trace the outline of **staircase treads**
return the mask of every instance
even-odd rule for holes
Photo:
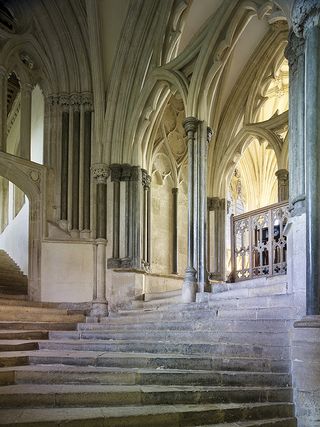
[[[137,427],[146,426],[161,427],[168,426],[172,427],[191,426],[198,426],[210,423],[233,422],[239,420],[256,419],[260,418],[291,417],[293,410],[291,404],[275,403],[258,403],[254,404],[219,404],[197,405],[156,405],[89,408],[58,408],[16,409],[0,410],[0,425],[23,426],[35,426],[40,425],[44,427],[66,423],[70,426],[86,425],[87,427],[101,425],[117,427],[128,425]],[[104,420],[104,424],[96,424],[100,421]]]
[[[43,341],[39,346],[40,349],[55,350],[87,350],[102,351],[133,352],[168,353],[191,354],[197,354],[201,355],[208,354],[224,355],[226,357],[238,355],[239,356],[270,357],[277,355],[279,359],[288,359],[290,350],[289,346],[275,346],[271,345],[267,346],[251,344],[215,343],[194,344],[192,343],[177,343],[170,341],[160,341],[128,340],[113,340],[55,340]]]
[[[0,368],[0,375],[4,372],[14,369],[17,383],[33,383],[42,384],[46,383],[55,384],[59,383],[90,384],[123,384],[150,385],[155,384],[170,385],[174,384],[179,385],[243,386],[289,387],[291,381],[289,374],[264,372],[243,372],[179,369],[124,368],[92,366],[56,365],[48,365],[34,365],[11,368]]]
[[[88,407],[99,406],[151,405],[193,404],[232,403],[289,402],[291,397],[290,390],[285,388],[247,387],[180,386],[172,385],[168,386],[156,385],[144,386],[132,385],[128,386],[110,385],[76,385],[72,384],[68,385],[63,384],[51,385],[39,385],[35,388],[33,384],[20,384],[0,387],[0,408],[37,407],[80,407],[84,405]]]

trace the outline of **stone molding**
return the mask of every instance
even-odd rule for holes
[[[225,204],[226,206],[225,200],[224,198],[214,197],[207,197],[207,205],[208,211],[216,211],[220,209],[225,209]]]
[[[183,122],[183,126],[186,132],[186,133],[191,132],[195,133],[197,129],[199,122],[200,121],[196,118],[191,116],[189,117],[187,117]]]
[[[142,168],[142,184],[145,189],[150,189],[151,181],[151,177],[144,168],[143,170]]]
[[[298,37],[303,37],[307,31],[316,26],[319,26],[320,22],[320,5],[319,0],[296,0],[294,4],[292,15],[292,23],[293,29],[295,33]]]
[[[65,93],[55,94],[48,95],[46,99],[50,106],[59,106],[63,108],[63,109],[67,109],[71,107],[75,110],[79,110],[82,105],[86,111],[92,111],[93,107],[93,98],[92,93],[88,92],[84,92],[82,93],[73,93],[69,94]]]
[[[107,180],[110,174],[110,167],[105,164],[102,163],[92,164],[91,169],[93,178],[97,181],[97,184],[106,184],[107,182]]]

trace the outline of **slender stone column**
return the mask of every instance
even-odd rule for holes
[[[199,205],[198,232],[199,233],[198,238],[199,245],[198,246],[198,278],[199,292],[204,292],[207,281],[207,255],[206,251],[207,243],[207,160],[208,144],[211,138],[212,132],[210,128],[209,129],[203,121],[200,126],[200,139],[198,142],[199,147],[198,150],[198,201]]]
[[[132,166],[131,176],[130,180],[131,200],[131,219],[132,249],[132,267],[137,269],[141,269],[141,210],[141,206],[142,172],[140,166]]]
[[[92,116],[92,112],[89,104],[85,105],[86,109],[84,113],[84,139],[83,162],[83,231],[89,232],[90,228],[91,228],[90,223],[90,175],[91,153],[91,132]]]
[[[21,98],[20,131],[20,157],[25,159],[30,160],[31,152],[31,111],[32,89],[32,85],[25,83],[21,84]]]
[[[173,223],[172,244],[172,274],[178,274],[178,188],[172,188],[172,217]]]
[[[150,219],[149,214],[149,194],[150,190],[151,178],[148,174],[146,170],[143,169],[142,172],[143,199],[143,256],[144,268],[148,271],[150,266],[149,263],[149,250],[150,246],[149,242],[150,238],[150,228],[149,223]]]
[[[120,254],[119,248],[120,240],[120,187],[121,169],[121,165],[114,164],[110,166],[111,170],[111,180],[113,183],[113,259],[119,260]]]
[[[80,158],[80,101],[77,95],[73,96],[72,94],[71,99],[71,104],[73,107],[73,134],[72,157],[72,221],[71,230],[74,236],[78,238],[79,230],[79,174],[80,166],[79,162]]]
[[[97,196],[96,222],[96,243],[97,247],[96,254],[96,298],[93,302],[93,307],[90,315],[99,317],[108,315],[106,295],[106,246],[107,242],[106,237],[106,188],[107,180],[111,171],[108,166],[104,164],[94,164],[91,169],[92,169],[93,178],[96,180],[97,192],[96,191]]]
[[[304,122],[305,82],[304,69],[305,65],[304,50],[304,40],[297,37],[292,30],[289,35],[288,45],[285,51],[285,55],[288,60],[289,66],[289,100],[290,104],[289,113],[289,200],[291,217],[305,213],[305,159]]]
[[[307,243],[306,247],[307,257],[306,295],[307,315],[320,315],[320,265],[319,261],[320,241],[320,193],[319,189],[320,169],[320,4],[318,0],[299,0],[295,2],[293,13],[293,29],[299,37],[303,36],[305,40],[305,138],[307,167],[306,168],[306,197]]]
[[[280,202],[287,201],[289,197],[289,174],[287,170],[285,169],[281,169],[276,172],[276,176],[278,180],[278,202]]]
[[[187,259],[187,265],[182,291],[182,300],[185,302],[190,302],[195,301],[196,293],[197,289],[196,272],[194,265],[195,242],[194,238],[195,206],[195,184],[194,168],[195,134],[197,130],[199,122],[195,117],[187,117],[184,122],[184,126],[188,140],[188,236]]]
[[[210,245],[211,253],[213,253],[212,262],[212,270],[210,275],[212,279],[218,280],[222,280],[222,268],[223,262],[221,258],[224,254],[224,245],[223,243],[225,238],[224,233],[225,229],[224,225],[225,221],[224,217],[225,213],[225,200],[218,197],[209,197],[208,200],[208,210],[214,212],[213,231],[213,237],[210,236]]]
[[[7,86],[8,76],[5,68],[1,66],[0,67],[0,151],[6,152],[6,147],[7,127]]]
[[[125,182],[125,228],[126,244],[126,248],[125,259],[128,260],[130,259],[132,255],[131,251],[132,243],[131,227],[132,221],[131,211],[132,207],[132,195],[130,189],[131,170],[131,166],[125,163],[122,167],[122,171],[121,180]]]
[[[68,156],[69,150],[69,107],[66,105],[64,105],[61,117],[62,124],[61,143],[61,190],[60,199],[61,207],[60,218],[66,225],[68,218],[68,166],[69,160]]]

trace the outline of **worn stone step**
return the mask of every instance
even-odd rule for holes
[[[172,305],[165,310],[122,310],[121,312],[112,314],[110,317],[116,318],[120,322],[143,321],[144,319],[161,321],[182,320],[199,320],[220,318],[223,319],[255,320],[260,319],[274,319],[293,320],[297,318],[296,309],[292,308],[284,307],[258,308],[229,309],[225,308],[218,309],[202,308],[195,310],[188,310],[180,311],[179,308]],[[175,307],[174,310],[171,309]]]
[[[117,318],[104,318],[102,323],[81,323],[77,326],[79,330],[124,330],[142,330],[184,330],[188,331],[197,330],[233,332],[288,332],[293,323],[292,321],[280,320],[250,320],[222,319],[198,320],[197,322],[190,320],[164,321],[150,321],[138,322],[137,320],[132,322],[124,322],[122,318],[120,323]]]
[[[289,337],[287,333],[265,332],[257,332],[253,333],[243,332],[224,332],[202,331],[168,331],[160,330],[133,331],[119,330],[97,331],[99,330],[83,331],[70,331],[50,332],[49,339],[84,339],[95,340],[100,339],[105,340],[109,339],[120,340],[141,340],[150,340],[167,341],[197,343],[216,342],[225,343],[227,342],[247,344],[251,343],[259,345],[289,345]],[[0,335],[1,338],[1,330]]]
[[[159,405],[111,407],[89,408],[65,408],[27,409],[5,409],[0,411],[0,425],[23,426],[39,426],[43,427],[68,423],[68,426],[105,426],[122,427],[126,425],[139,427],[143,426],[162,427],[201,426],[209,423],[214,424],[223,422],[228,423],[250,419],[287,418],[294,416],[292,405],[285,403],[255,403],[253,404],[223,404],[193,405]]]
[[[117,367],[167,368],[176,369],[196,369],[245,371],[266,372],[277,372],[288,373],[290,370],[290,360],[280,360],[260,357],[256,358],[242,357],[237,356],[229,358],[223,356],[219,357],[207,355],[191,355],[139,353],[124,353],[84,351],[53,351],[39,350],[36,352],[27,352],[23,355],[28,357],[31,364],[59,364],[85,366],[86,365],[94,366]],[[4,353],[4,357],[9,356]]]
[[[256,296],[252,297],[243,298],[239,297],[234,297],[222,298],[220,294],[215,294],[213,295],[209,294],[208,307],[219,309],[220,308],[231,308],[235,309],[254,308],[263,309],[261,308],[285,307],[292,307],[294,303],[294,298],[293,294],[287,295]]]
[[[15,352],[9,352],[11,353],[6,352],[2,352],[0,355],[0,368],[5,367],[20,366],[29,364],[29,360],[28,355],[22,354],[21,353],[23,352],[17,352],[17,354],[12,354]],[[1,377],[1,372],[0,375]]]
[[[48,339],[48,331],[42,330],[1,330],[0,328],[0,340],[17,340],[21,339],[24,340],[41,340]]]
[[[126,385],[130,384],[149,385],[155,384],[166,385],[181,385],[236,386],[263,386],[286,387],[290,386],[291,380],[289,374],[281,373],[259,372],[223,371],[204,370],[196,369],[168,369],[125,368],[120,368],[97,366],[77,366],[55,365],[36,365],[34,366],[24,366],[13,368],[1,368],[0,372],[14,371],[15,383],[22,383],[53,384],[119,384]]]
[[[3,339],[1,340],[0,341],[0,352],[19,351],[35,350],[39,348],[38,346],[38,342],[36,341],[22,340],[7,340]]]
[[[19,322],[17,321],[50,322],[71,322],[75,323],[78,322],[82,322],[85,320],[85,316],[81,314],[69,314],[59,313],[59,310],[53,313],[47,310],[51,309],[43,309],[35,308],[39,311],[27,310],[21,310],[17,311],[11,310],[0,310],[0,321],[12,321]]]
[[[17,292],[19,293],[13,293],[16,291],[9,289],[5,288],[5,292],[2,292],[1,287],[0,288],[0,304],[3,299],[7,299],[14,300],[18,302],[23,301],[27,301],[28,297],[27,290],[27,288],[25,289],[23,293]]]
[[[101,351],[124,352],[133,352],[137,353],[141,352],[156,353],[202,354],[200,355],[209,354],[222,355],[226,357],[236,356],[255,357],[273,357],[279,359],[289,359],[289,347],[285,346],[274,346],[270,345],[266,346],[252,344],[214,343],[182,343],[151,341],[129,340],[51,340],[39,342],[39,349],[56,350],[78,350]]]
[[[64,315],[68,314],[68,313],[67,309],[54,308],[48,307],[39,306],[30,304],[22,305],[18,303],[19,304],[10,305],[4,304],[0,305],[0,314],[5,313],[5,314],[10,313],[14,313],[18,314],[22,313],[43,314],[43,313],[48,314],[59,314]]]
[[[78,324],[72,321],[72,318],[68,317],[68,320],[64,322],[54,321],[0,321],[0,328],[3,330],[47,330],[45,331],[54,330],[64,330],[62,331],[75,330]]]
[[[227,423],[212,424],[208,424],[200,426],[203,427],[257,427],[295,427],[297,426],[297,422],[295,418],[291,417],[289,418],[277,418],[265,420],[259,420],[257,421],[255,420],[231,423],[225,424]]]
[[[79,407],[84,406],[88,407],[134,405],[153,405],[188,404],[233,403],[276,402],[289,402],[291,398],[291,391],[285,388],[255,387],[244,387],[180,386],[163,386],[157,385],[147,386],[79,385],[39,385],[35,388],[33,384],[21,384],[17,385],[4,386],[0,388],[0,408],[43,407]]]

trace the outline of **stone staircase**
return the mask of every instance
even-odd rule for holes
[[[28,292],[28,280],[27,276],[23,274],[19,267],[9,255],[5,251],[0,249],[0,297],[3,297],[19,299],[26,299]]]
[[[271,295],[255,295],[255,304],[252,308],[247,300],[252,297],[243,297],[241,305],[238,298],[225,292],[225,298],[209,295],[206,302],[147,306],[113,313],[99,323],[85,323],[81,314],[57,313],[62,308],[42,307],[41,316],[33,325],[27,309],[25,320],[5,321],[1,306],[0,348],[3,352],[0,357],[0,425],[29,426],[49,426],[66,424],[72,426],[173,426],[296,427],[292,397],[290,366],[289,330],[296,312],[286,305],[284,298],[276,307],[270,305]],[[35,316],[40,307],[29,307]]]

